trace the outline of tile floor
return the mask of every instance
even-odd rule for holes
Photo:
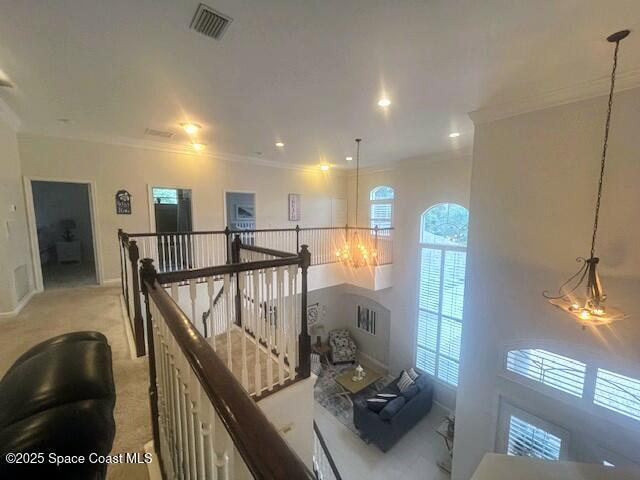
[[[368,445],[343,425],[316,401],[315,406],[315,419],[332,455],[343,480],[386,480],[390,479],[403,480],[447,480],[451,478],[437,466],[437,462],[446,455],[446,449],[442,438],[433,431],[449,412],[437,405],[386,454],[373,445]]]

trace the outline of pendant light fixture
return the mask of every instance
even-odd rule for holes
[[[336,255],[338,259],[343,265],[355,268],[366,266],[374,266],[377,262],[377,251],[367,246],[366,242],[361,237],[358,228],[358,214],[359,192],[359,155],[361,138],[356,138],[356,191],[355,214],[355,228],[346,227],[346,233],[345,244],[336,250]]]
[[[589,258],[580,257],[576,260],[582,264],[578,271],[559,287],[558,296],[552,296],[546,291],[542,293],[550,302],[575,318],[585,326],[590,325],[594,326],[603,325],[624,318],[625,314],[619,310],[610,306],[604,306],[607,298],[597,271],[597,267],[600,260],[596,255],[596,241],[604,178],[613,100],[619,48],[620,42],[629,35],[630,30],[622,30],[607,37],[608,41],[615,44],[607,112],[601,161],[600,175],[599,179],[590,254]],[[585,296],[579,295],[582,287],[586,288]]]

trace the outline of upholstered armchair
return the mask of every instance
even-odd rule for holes
[[[333,364],[349,362],[355,362],[356,358],[357,347],[355,343],[351,338],[348,329],[337,329],[329,332],[329,344],[331,351],[331,360]]]

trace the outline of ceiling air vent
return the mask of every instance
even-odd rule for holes
[[[221,13],[204,4],[200,3],[191,22],[190,28],[198,32],[215,39],[220,40],[224,34],[228,26],[231,22],[232,18]]]
[[[145,135],[154,136],[163,138],[168,139],[172,138],[174,134],[171,132],[154,129],[150,128],[146,128],[145,131]]]

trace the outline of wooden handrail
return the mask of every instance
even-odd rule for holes
[[[152,284],[145,276],[145,286],[149,296],[153,301],[186,359],[241,456],[254,478],[268,480],[315,479],[314,475],[291,449],[231,372],[174,301],[155,279]]]
[[[268,248],[251,245],[242,244],[240,249],[252,251],[272,256],[282,258],[286,258],[291,257],[297,255],[294,253],[286,252]]]
[[[290,265],[300,264],[302,259],[298,256],[289,256],[289,257],[270,260],[264,260],[252,262],[238,263],[228,264],[219,266],[160,273],[157,274],[158,281],[162,284],[168,284],[193,279],[212,276],[217,276],[254,270],[259,270],[269,268],[273,268]]]

